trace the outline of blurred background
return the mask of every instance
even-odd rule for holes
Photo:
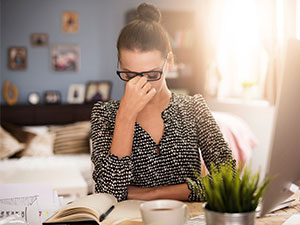
[[[228,0],[223,1],[219,0],[205,1],[199,0],[175,1],[171,0],[153,1],[162,11],[163,18],[162,22],[169,33],[177,64],[176,70],[170,72],[168,81],[170,88],[190,94],[201,93],[207,97],[226,98],[238,98],[264,100],[274,104],[276,97],[276,87],[281,70],[283,54],[286,40],[291,37],[299,37],[299,0],[246,0],[242,1]],[[119,99],[123,92],[123,84],[115,74],[117,59],[116,42],[120,29],[132,19],[132,11],[142,1],[134,0],[113,1],[97,0],[50,0],[28,0],[24,1],[12,0],[1,0],[1,87],[6,79],[17,86],[19,92],[17,104],[27,103],[28,93],[35,91],[42,95],[45,90],[58,90],[61,94],[62,102],[67,103],[68,88],[72,84],[85,84],[90,81],[107,80],[112,81],[111,99]],[[77,45],[78,51],[78,68],[74,70],[54,70],[52,57],[56,45],[71,45]],[[26,67],[19,69],[8,68],[9,54],[8,49],[12,47],[26,47]],[[65,12],[77,13],[74,21],[77,27],[74,31],[63,30],[63,16]],[[34,46],[31,41],[31,36],[37,33],[43,33],[47,35],[47,44],[39,46]],[[2,95],[0,103],[5,103]]]
[[[205,97],[225,137],[239,162],[246,164],[252,161],[252,169],[264,169],[270,138],[278,88],[283,71],[286,45],[289,38],[300,38],[300,0],[150,0],[162,11],[162,23],[168,32],[175,56],[175,68],[167,74],[167,82],[170,89],[175,92],[192,95],[200,93]],[[0,56],[1,90],[1,126],[5,121],[18,126],[57,125],[68,126],[68,132],[74,130],[70,124],[82,121],[88,121],[93,103],[98,100],[120,99],[124,90],[124,84],[115,73],[117,66],[117,54],[116,43],[120,29],[136,16],[134,10],[142,1],[134,0],[0,0],[1,13],[0,22],[1,31],[0,40],[1,52]],[[52,154],[79,153],[68,149],[59,150],[59,141],[55,139],[51,143]],[[81,137],[88,148],[88,130]],[[3,171],[12,167],[2,162]],[[16,152],[1,158],[13,157]],[[56,130],[56,139],[62,130]],[[39,151],[30,154],[44,155]],[[88,153],[90,149],[85,149],[81,152]],[[74,133],[73,139],[79,139]]]

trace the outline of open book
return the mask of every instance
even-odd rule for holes
[[[43,225],[54,224],[99,224],[105,220],[139,219],[141,219],[141,216],[139,208],[140,204],[144,201],[133,200],[129,200],[118,202],[115,197],[109,194],[102,193],[98,193],[79,198],[72,202],[68,204],[59,210],[51,217],[43,223]],[[87,223],[83,223],[84,220]]]

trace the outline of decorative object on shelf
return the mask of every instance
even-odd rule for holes
[[[76,12],[69,12],[67,11],[62,13],[62,28],[63,32],[68,33],[75,33],[79,31],[79,14]]]
[[[260,177],[260,173],[258,172],[252,175],[251,172],[250,167],[247,167],[243,170],[241,165],[236,172],[233,169],[232,161],[225,164],[220,164],[217,168],[213,163],[211,166],[210,175],[203,178],[197,171],[193,171],[198,181],[197,183],[191,179],[187,178],[188,183],[191,185],[196,194],[200,197],[205,197],[207,201],[204,208],[206,224],[208,225],[221,224],[230,224],[251,225],[255,225],[256,209],[267,187],[271,180],[271,178],[265,178],[260,185],[259,183]],[[204,187],[204,194],[203,190]]]
[[[68,91],[68,100],[67,98],[68,103],[73,104],[79,104],[84,103],[85,93],[85,85],[81,84],[71,84]]]
[[[44,47],[48,46],[48,34],[44,33],[32,33],[30,37],[31,45],[34,47]]]
[[[256,82],[252,81],[246,81],[246,80],[242,82],[243,92],[243,98],[246,102],[247,101],[251,100],[258,96],[255,96],[255,92],[258,91],[254,89],[258,87],[257,86]]]
[[[93,81],[88,83],[87,88],[85,99],[86,101],[87,102],[107,101],[111,99],[110,98],[112,83],[109,81]]]
[[[31,92],[28,96],[28,103],[32,105],[35,105],[40,103],[40,96],[38,92]]]
[[[15,105],[18,99],[18,89],[14,84],[13,86],[9,80],[6,80],[3,84],[3,95],[5,102],[9,105]]]
[[[23,70],[27,68],[27,48],[25,47],[9,47],[8,50],[8,65],[9,69],[14,70]]]
[[[79,70],[80,64],[80,49],[78,45],[72,44],[68,44],[64,45],[53,45],[51,49],[51,67],[53,71],[68,72],[74,72]]]
[[[45,104],[60,104],[61,102],[61,95],[59,91],[45,91],[44,94],[44,100]]]

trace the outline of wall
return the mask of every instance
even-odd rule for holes
[[[127,10],[135,7],[142,1],[136,0],[22,0],[0,0],[1,13],[0,18],[1,29],[0,42],[1,51],[0,58],[0,75],[1,89],[4,80],[10,80],[19,88],[19,98],[18,103],[26,103],[28,94],[33,91],[38,91],[41,95],[46,90],[59,90],[62,95],[62,100],[66,103],[69,84],[80,83],[86,84],[90,80],[109,80],[113,81],[112,99],[119,99],[122,95],[124,88],[123,84],[119,79],[115,73],[117,56],[115,45],[119,32],[125,22],[124,14]],[[249,125],[260,141],[259,147],[255,149],[253,167],[257,168],[261,165],[264,169],[264,159],[266,158],[273,118],[273,108],[264,106],[235,103],[222,102],[208,99],[208,104],[212,110],[229,112],[237,115],[244,119]],[[29,42],[30,34],[34,32],[45,32],[49,34],[49,44],[74,43],[80,45],[81,51],[81,68],[79,72],[73,73],[66,73],[52,72],[50,68],[50,53],[49,48],[32,48]],[[28,51],[28,68],[24,71],[10,71],[7,67],[7,48],[10,46],[26,46]],[[163,10],[177,10],[200,11],[199,1],[195,0],[166,0],[162,1],[158,0],[148,0]],[[80,22],[80,33],[72,35],[61,32],[61,13],[65,10],[76,11],[80,14],[79,18]],[[0,102],[3,103],[2,92]]]
[[[136,0],[30,0],[23,1],[16,0],[1,0],[1,52],[0,56],[1,64],[1,90],[4,81],[9,80],[19,88],[19,95],[18,104],[26,103],[28,94],[33,91],[39,92],[41,96],[45,90],[59,90],[62,95],[62,101],[66,103],[69,85],[77,83],[85,84],[89,81],[96,80],[109,80],[113,82],[112,99],[118,99],[123,95],[124,86],[115,73],[117,61],[117,53],[115,45],[119,32],[125,22],[125,12],[129,9],[134,8],[142,1]],[[81,66],[80,71],[72,73],[62,72],[52,72],[50,66],[50,48],[33,48],[30,44],[30,33],[44,32],[49,34],[49,46],[56,44],[73,43],[79,45],[81,50]],[[7,50],[9,46],[26,46],[28,53],[28,62],[27,69],[23,71],[12,71],[7,68]],[[66,10],[79,12],[79,19],[80,29],[77,34],[68,34],[61,31],[61,13]],[[157,0],[147,1],[153,3],[163,10],[196,10],[197,6],[196,0],[189,0],[185,1],[175,0],[169,0],[161,1]],[[0,102],[4,102],[2,95]]]

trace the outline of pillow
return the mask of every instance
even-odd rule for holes
[[[25,145],[30,142],[31,139],[35,137],[35,134],[33,132],[27,131],[24,130],[23,127],[12,124],[10,123],[4,122],[1,124],[4,129],[8,132],[16,139],[20,142],[25,144]]]
[[[22,150],[23,150],[25,145],[21,143],[8,132],[1,127],[3,126],[0,126],[0,141],[1,139],[0,148],[0,159],[3,159],[9,157]]]
[[[57,126],[51,128],[52,131],[55,132],[54,149],[54,153],[57,154],[63,154],[84,153],[89,153],[89,139],[90,125],[90,121],[84,121],[80,122],[77,122],[72,124]]]
[[[49,132],[49,126],[43,125],[41,126],[25,126],[21,127],[23,128],[23,131],[25,131],[33,133],[37,135],[44,134]]]
[[[24,146],[23,150],[18,152],[17,154],[13,155],[13,157],[19,158],[23,156],[48,156],[53,155],[53,144],[55,135],[53,132],[49,132],[49,127],[47,126],[19,126],[5,122],[4,124],[3,122],[3,127],[14,137],[20,142],[24,144],[23,146]]]
[[[33,138],[31,140],[27,145],[24,151],[21,152],[21,156],[49,156],[53,155],[53,146],[55,135],[53,132],[46,132],[44,133],[38,134]]]

